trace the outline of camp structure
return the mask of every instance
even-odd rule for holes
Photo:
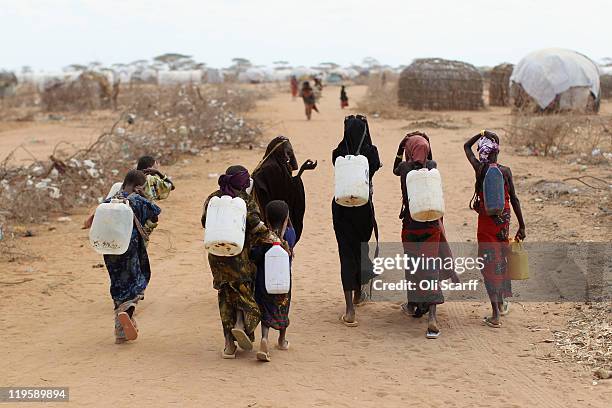
[[[3,99],[5,97],[14,95],[16,87],[18,82],[16,75],[14,73],[5,71],[0,71],[0,99]]]
[[[514,68],[513,64],[505,63],[493,67],[489,74],[489,106],[499,106],[504,107],[510,105],[510,78]]]
[[[595,112],[599,110],[600,96],[600,75],[598,66],[589,58],[577,52],[564,49],[550,48],[536,51],[527,55],[516,65],[510,78],[512,102],[516,110],[525,112],[544,113],[551,113],[572,111],[579,112]]]
[[[480,72],[473,65],[463,62],[434,58],[432,59],[417,59],[400,73],[398,88],[398,101],[400,105],[409,107],[418,110],[476,110],[484,107],[483,96],[483,81]]]

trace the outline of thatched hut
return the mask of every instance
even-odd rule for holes
[[[601,93],[601,97],[605,99],[612,99],[612,73],[606,73],[601,75],[600,79]]]
[[[5,97],[14,95],[16,86],[18,82],[16,75],[14,73],[5,71],[0,71],[0,99]]]
[[[569,111],[586,112],[598,112],[601,94],[598,66],[586,56],[571,50],[550,48],[537,51],[526,56],[517,64],[510,78],[510,92],[515,109],[523,112],[552,113]]]
[[[413,109],[422,110],[476,110],[483,107],[483,81],[480,72],[473,65],[462,62],[435,58],[433,59],[417,59],[400,73],[398,88],[398,101],[400,105],[407,106]]]
[[[504,63],[494,67],[490,72],[489,91],[489,106],[510,106],[510,78],[512,74],[514,66],[513,64]]]

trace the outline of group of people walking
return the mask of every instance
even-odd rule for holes
[[[302,176],[304,172],[317,168],[317,161],[306,160],[300,167],[288,137],[278,136],[269,143],[262,159],[251,174],[243,165],[231,165],[218,179],[219,188],[210,194],[204,203],[201,223],[205,228],[208,204],[212,197],[231,196],[243,199],[247,207],[245,240],[242,251],[234,256],[220,256],[209,253],[208,259],[218,297],[219,310],[225,341],[222,357],[228,359],[235,359],[238,348],[252,350],[257,326],[261,323],[261,338],[257,360],[271,361],[268,337],[270,328],[280,331],[276,348],[287,351],[290,345],[287,335],[292,290],[285,294],[271,294],[266,291],[264,255],[272,245],[280,244],[292,259],[294,249],[301,239],[306,208],[306,197]],[[502,325],[501,317],[508,312],[506,299],[512,295],[510,281],[507,274],[506,259],[511,207],[518,218],[519,228],[514,238],[522,241],[525,237],[525,226],[510,168],[497,164],[499,137],[491,131],[484,131],[468,139],[464,146],[465,153],[475,172],[474,196],[469,206],[478,213],[478,251],[484,262],[482,273],[493,313],[482,322],[497,329]],[[340,156],[361,155],[368,160],[370,193],[367,204],[355,207],[342,206],[332,199],[333,226],[338,247],[341,280],[346,307],[340,318],[341,323],[351,328],[359,325],[354,308],[366,301],[362,288],[375,276],[370,258],[362,253],[362,244],[370,241],[373,233],[378,241],[378,231],[373,200],[373,177],[382,166],[377,147],[373,142],[367,117],[351,114],[344,119],[344,135],[332,153],[332,163]],[[137,302],[144,298],[144,292],[150,279],[150,270],[146,248],[148,233],[138,226],[156,226],[161,210],[153,201],[167,196],[174,186],[166,176],[157,170],[155,162],[151,169],[129,171],[117,195],[127,199],[134,210],[135,226],[129,250],[123,255],[104,256],[111,282],[111,293],[115,306],[115,334],[118,343],[136,339],[138,330],[133,316]],[[400,178],[402,200],[399,218],[403,221],[401,237],[406,255],[415,256],[413,244],[426,244],[417,248],[427,251],[426,256],[453,257],[446,237],[443,219],[425,222],[416,221],[411,217],[406,182],[407,175],[412,170],[436,168],[429,137],[424,132],[409,132],[400,142],[393,166],[393,173]],[[427,338],[437,338],[440,334],[436,312],[444,297],[439,287],[435,289],[411,291],[402,307],[403,312],[414,317],[428,316]],[[489,216],[483,209],[483,177],[491,165],[499,166],[504,178],[505,204],[501,215]],[[424,268],[405,275],[408,281],[459,279],[453,269],[428,270]],[[163,188],[164,195],[156,198],[146,194],[146,190],[155,185]],[[479,157],[471,150],[476,143]]]

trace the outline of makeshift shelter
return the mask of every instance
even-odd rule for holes
[[[514,107],[521,111],[544,112],[579,111],[594,112],[599,111],[600,93],[599,67],[587,57],[574,51],[562,49],[551,48],[532,52],[525,57],[516,65],[511,76],[511,95]]]
[[[413,109],[422,110],[476,110],[483,107],[483,82],[481,74],[473,65],[462,62],[434,58],[432,59],[417,59],[400,73],[398,88],[398,101],[400,105],[407,106]]]
[[[111,103],[115,105],[119,90],[118,83],[112,85],[105,75],[97,72],[89,71],[81,72],[76,78],[69,76],[63,79],[56,79],[45,82],[41,97],[42,103],[46,111],[69,111],[74,110],[78,111],[91,110],[111,107]]]
[[[513,64],[504,63],[494,67],[490,72],[489,89],[489,106],[510,106],[510,78],[512,74],[514,66]]]
[[[202,79],[203,73],[201,70],[186,70],[184,71],[160,71],[157,77],[158,85],[163,86],[191,85],[198,85],[202,83]]]
[[[14,95],[16,86],[18,82],[17,78],[13,72],[0,71],[0,99],[5,97]]]
[[[612,99],[612,66],[603,66],[599,68],[601,74],[600,79],[601,95],[602,99]]]

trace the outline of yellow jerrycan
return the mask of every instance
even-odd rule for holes
[[[525,280],[529,278],[529,270],[528,255],[523,246],[522,241],[511,240],[510,243],[509,253],[507,258],[508,264],[508,275],[511,280]]]

